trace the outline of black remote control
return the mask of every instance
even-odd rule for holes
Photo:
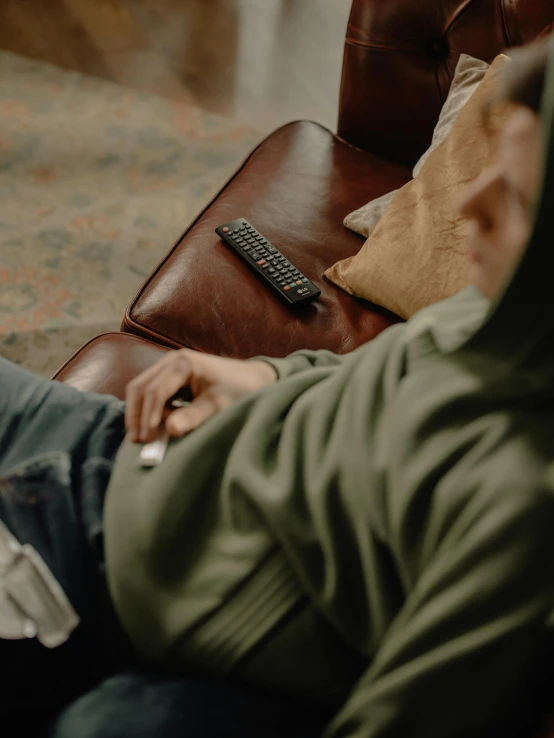
[[[321,291],[298,270],[266,239],[247,221],[242,218],[224,224],[216,228],[216,233],[290,305],[306,304],[320,296]]]

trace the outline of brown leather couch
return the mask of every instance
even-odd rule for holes
[[[342,354],[369,340],[399,318],[371,304],[345,294],[322,276],[327,266],[358,251],[363,242],[341,224],[347,212],[409,181],[412,167],[430,142],[434,126],[447,94],[460,53],[467,53],[490,62],[504,48],[529,42],[554,22],[554,0],[354,0],[346,39],[337,136],[316,123],[304,121],[287,124],[262,141],[223,188],[188,227],[132,300],[123,319],[122,332],[102,335],[90,341],[63,365],[54,377],[79,388],[123,397],[126,383],[172,348],[184,346],[220,355],[245,358],[260,354],[284,356],[299,348],[327,348]],[[246,217],[322,289],[321,299],[298,312],[290,310],[262,286],[255,276],[227,250],[213,231],[216,226],[235,217]],[[554,719],[544,735],[554,736]]]
[[[363,242],[341,224],[345,215],[368,201],[404,184],[411,176],[411,168],[430,143],[434,127],[447,94],[460,53],[467,53],[490,62],[503,49],[531,41],[554,21],[554,0],[354,0],[347,31],[336,135],[315,122],[299,121],[283,126],[261,142],[222,189],[188,227],[135,296],[125,313],[120,333],[104,334],[85,344],[53,377],[83,389],[124,396],[125,384],[169,349],[184,346],[224,356],[245,358],[257,355],[284,356],[300,348],[326,348],[342,354],[371,339],[399,318],[367,302],[347,295],[322,276],[327,267],[359,250]],[[218,224],[239,217],[246,217],[323,291],[319,300],[300,310],[291,310],[272,293],[223,244],[213,231]]]

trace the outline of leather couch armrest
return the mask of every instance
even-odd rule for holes
[[[343,66],[338,129],[339,136],[350,143],[405,166],[412,167],[431,141],[433,130],[448,92],[460,54],[464,53],[489,62],[509,47],[529,43],[554,21],[554,8],[549,0],[433,0],[424,3],[413,0],[354,0],[348,26]]]

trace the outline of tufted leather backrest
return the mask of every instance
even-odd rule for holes
[[[508,47],[529,43],[554,21],[554,0],[354,0],[348,26],[343,67],[338,129],[338,134],[348,142],[406,166],[412,166],[430,143],[433,131],[450,86],[460,54],[465,53],[488,62]]]

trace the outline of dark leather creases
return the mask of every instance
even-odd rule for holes
[[[506,16],[506,11],[505,0],[499,0],[500,8],[502,17],[503,25],[504,36],[505,36],[506,47],[516,45],[512,39],[511,39],[509,34]]]
[[[444,31],[445,37],[451,31],[455,24],[462,21],[465,13],[469,10],[471,5],[480,0],[464,0],[460,5],[455,11],[453,15],[448,21]]]
[[[435,0],[431,2],[414,0],[354,0],[349,21],[340,100],[338,132],[341,137],[359,147],[406,166],[413,166],[429,144],[444,98],[444,79],[441,71],[442,92],[437,96],[437,61],[449,59],[447,81],[451,82],[459,54],[464,53],[490,62],[507,47],[529,42],[554,20],[554,6],[545,0]],[[379,48],[390,53],[377,56]],[[409,136],[405,130],[409,120]]]
[[[398,318],[337,288],[322,275],[327,267],[358,252],[364,240],[343,227],[343,217],[365,203],[405,184],[411,177],[411,169],[430,141],[461,52],[490,62],[508,46],[530,42],[554,22],[554,3],[548,0],[353,0],[346,34],[337,136],[315,123],[296,121],[278,130],[259,143],[234,174],[186,228],[141,287],[127,309],[120,334],[108,334],[88,342],[54,376],[79,388],[111,393],[124,400],[126,383],[174,347],[187,346],[214,354],[244,358],[255,355],[284,356],[299,348],[326,348],[341,353],[371,339]],[[296,312],[283,305],[219,240],[213,230],[221,223],[238,216],[246,217],[322,289],[322,297],[307,309]]]

